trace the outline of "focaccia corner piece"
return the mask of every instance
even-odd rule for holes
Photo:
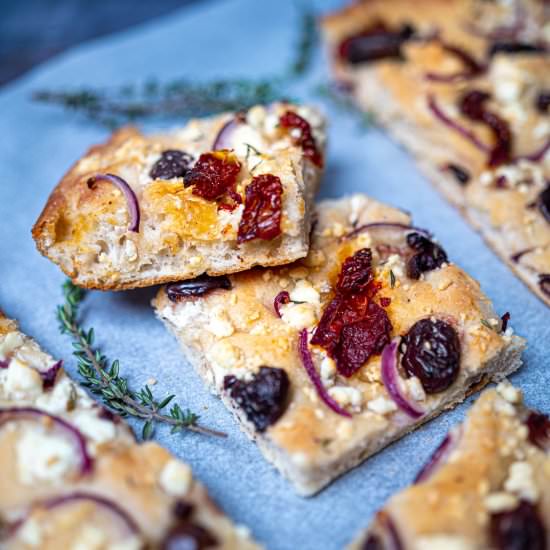
[[[192,278],[204,273],[218,275],[245,270],[257,265],[267,266],[284,264],[305,256],[309,245],[312,202],[318,186],[324,159],[324,118],[312,107],[277,103],[266,107],[256,106],[243,113],[229,113],[209,118],[193,120],[182,128],[163,134],[145,136],[133,128],[125,128],[115,133],[107,143],[92,148],[66,175],[53,192],[33,229],[33,236],[40,252],[56,263],[78,286],[108,290],[121,290]]]
[[[485,391],[469,412],[465,423],[454,427],[426,465],[418,474],[413,485],[392,497],[376,516],[370,528],[350,546],[348,550],[547,550],[550,545],[550,419],[546,416],[528,409],[522,402],[521,392],[508,383],[501,383],[497,388]]]
[[[435,415],[463,400],[470,391],[519,368],[523,343],[497,315],[475,281],[448,260],[445,252],[425,230],[413,227],[407,214],[360,195],[319,203],[309,256],[289,266],[256,270],[227,277],[170,285],[160,290],[155,300],[156,312],[181,343],[188,360],[235,413],[247,433],[256,441],[267,458],[293,483],[300,494],[312,495],[333,479]]]
[[[361,108],[373,112],[377,120],[414,155],[420,167],[451,203],[458,207],[494,250],[544,302],[550,305],[550,47],[549,37],[550,4],[536,0],[501,1],[465,0],[421,0],[412,7],[408,0],[371,0],[357,3],[325,19],[323,27],[335,78],[343,84]]]
[[[42,351],[34,341],[19,331],[16,323],[4,317],[0,311],[0,547],[5,550],[57,550],[61,549],[130,550],[189,548],[257,549],[244,527],[235,526],[210,499],[204,487],[193,479],[190,468],[155,443],[138,444],[126,423],[100,406],[66,375],[60,363]]]

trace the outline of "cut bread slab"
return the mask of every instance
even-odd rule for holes
[[[235,526],[210,499],[204,487],[193,479],[190,468],[154,442],[138,444],[127,424],[101,407],[67,376],[60,363],[46,353],[30,338],[18,330],[16,322],[8,319],[0,312],[0,460],[2,471],[0,478],[0,546],[5,550],[79,548],[139,550],[145,548],[200,548],[214,546],[227,549],[258,548],[244,527]]]
[[[134,128],[125,128],[116,132],[107,143],[94,147],[73,166],[54,190],[33,229],[33,236],[40,252],[53,261],[79,286],[107,290],[121,290],[192,278],[204,273],[215,275],[241,271],[257,265],[279,265],[304,257],[308,251],[312,204],[322,169],[325,138],[323,117],[311,107],[277,103],[267,107],[257,106],[244,113],[228,113],[210,118],[193,120],[182,128],[163,134],[145,136]]]
[[[524,341],[506,328],[475,281],[447,259],[444,251],[426,231],[411,226],[409,215],[361,195],[319,203],[309,256],[288,266],[269,269],[257,269],[227,277],[162,287],[154,301],[155,313],[177,337],[187,359],[234,413],[245,431],[259,446],[262,452],[293,484],[300,495],[312,495],[340,475],[422,423],[463,400],[470,392],[519,368]],[[407,356],[408,371],[402,370]]]
[[[324,19],[323,30],[335,78],[348,90],[359,107],[374,114],[375,118],[414,155],[420,167],[448,200],[458,208],[492,248],[509,266],[545,303],[550,304],[550,125],[549,117],[550,61],[547,31],[548,5],[540,1],[490,2],[460,0],[424,0],[411,9],[410,2],[400,0],[390,3],[374,0],[357,3]],[[377,50],[374,45],[378,38],[387,46]]]
[[[495,389],[486,390],[471,409],[464,424],[454,427],[419,474],[414,484],[393,496],[377,514],[370,528],[358,537],[348,550],[398,548],[405,550],[450,549],[483,550],[489,548],[517,548],[533,550],[546,550],[550,541],[550,496],[547,489],[550,485],[550,418],[530,410],[522,402],[521,391],[504,382]]]

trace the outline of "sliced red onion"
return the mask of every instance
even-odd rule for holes
[[[34,503],[33,509],[40,508],[51,510],[78,501],[89,501],[107,510],[124,522],[130,532],[135,534],[139,534],[140,530],[135,520],[123,509],[116,503],[105,497],[82,491],[76,492],[54,497]],[[25,523],[32,513],[32,509],[26,513],[24,517],[9,525],[8,530],[9,535],[13,536],[20,527]]]
[[[486,66],[480,64],[467,52],[461,48],[455,46],[443,44],[442,46],[444,50],[454,55],[461,60],[464,66],[464,70],[455,73],[449,74],[434,73],[430,72],[425,75],[427,79],[435,82],[450,83],[465,79],[474,78],[478,76],[486,70]]]
[[[5,423],[10,421],[27,420],[25,419],[39,421],[45,419],[52,423],[55,427],[69,436],[74,442],[80,453],[80,475],[88,475],[92,470],[93,464],[93,460],[88,452],[86,440],[82,433],[70,423],[59,417],[38,409],[31,407],[25,407],[19,408],[15,407],[0,409],[0,426]]]
[[[401,223],[393,222],[374,222],[360,226],[344,236],[343,239],[347,239],[352,238],[361,233],[369,230],[376,229],[397,229],[401,231],[407,231],[419,233],[427,238],[431,238],[432,237],[431,233],[424,229],[419,228],[414,226]]]
[[[58,371],[62,368],[63,362],[62,360],[59,360],[47,370],[39,373],[42,379],[43,385],[43,389],[47,390],[53,387],[55,383],[56,378]]]
[[[116,186],[123,194],[126,200],[130,218],[128,230],[134,232],[139,232],[140,212],[138,200],[134,192],[127,182],[119,176],[112,174],[105,174],[99,173],[88,179],[88,187],[92,188],[97,181],[106,181]]]
[[[443,123],[458,133],[473,144],[476,147],[487,154],[491,152],[490,147],[485,144],[471,131],[452,119],[445,113],[441,109],[437,103],[435,96],[429,93],[428,98],[428,106],[432,113]]]
[[[428,479],[435,471],[438,467],[449,455],[451,451],[455,448],[460,436],[461,432],[459,428],[454,428],[447,434],[441,443],[436,449],[426,464],[421,469],[418,473],[413,483],[419,483]]]
[[[281,306],[289,303],[290,301],[290,296],[288,292],[286,291],[282,291],[277,294],[277,295],[274,300],[274,308],[277,315],[280,319],[282,316],[280,310]]]
[[[243,113],[239,113],[223,125],[219,131],[215,139],[212,147],[214,151],[219,150],[228,149],[232,149],[232,141],[233,135],[235,131],[241,123],[245,122],[245,116]]]
[[[5,369],[9,367],[10,361],[11,360],[0,360],[0,369]]]
[[[401,389],[399,383],[400,378],[397,367],[399,338],[396,338],[384,348],[381,357],[381,371],[383,383],[390,396],[401,410],[413,419],[418,419],[424,415],[425,411],[418,407],[416,403],[411,402]]]
[[[518,156],[515,160],[527,160],[533,162],[538,162],[542,161],[545,156],[550,150],[550,138],[548,138],[546,142],[536,151],[532,153],[525,155]]]
[[[299,350],[303,366],[306,371],[318,394],[322,401],[334,412],[342,416],[351,418],[351,414],[341,407],[329,394],[323,385],[320,377],[315,367],[311,354],[309,350],[307,329],[304,328],[299,334]]]

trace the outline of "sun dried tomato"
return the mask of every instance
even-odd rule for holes
[[[245,194],[245,206],[239,226],[237,241],[241,243],[257,238],[268,240],[274,239],[281,233],[282,197],[283,188],[279,177],[269,174],[263,174],[253,178],[252,182],[247,186]]]
[[[299,145],[302,149],[305,157],[309,159],[314,164],[319,167],[323,167],[323,158],[318,148],[309,123],[302,117],[292,111],[286,111],[279,119],[280,124],[283,128],[290,129],[296,129],[300,131],[300,136],[295,139],[295,143]]]
[[[490,99],[490,94],[477,90],[473,90],[466,93],[460,100],[460,110],[462,114],[471,120],[478,122],[482,122],[490,128],[495,138],[495,144],[489,153],[488,166],[492,167],[496,167],[512,161],[512,136],[509,125],[507,122],[497,115],[487,110],[485,106],[486,102]]]
[[[372,300],[381,285],[375,281],[371,263],[373,258],[370,249],[361,249],[344,262],[336,287],[336,294],[325,309],[311,340],[312,344],[322,346],[336,362],[338,373],[348,377],[354,374],[372,355],[380,353],[385,345],[389,343],[392,326],[385,310]]]
[[[213,201],[234,190],[241,165],[234,155],[226,151],[218,151],[213,153],[206,153],[201,155],[193,167],[186,174],[184,180],[185,187],[194,186],[193,190],[193,194],[201,197],[207,200]]]

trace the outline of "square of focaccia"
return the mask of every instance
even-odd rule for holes
[[[145,549],[214,547],[228,549],[257,548],[243,527],[235,526],[210,499],[204,487],[192,477],[191,469],[154,442],[138,444],[126,423],[91,399],[63,370],[61,361],[56,361],[0,312],[0,501],[0,547],[5,550],[79,548],[141,550]]]
[[[486,390],[470,410],[464,423],[454,427],[416,478],[414,484],[392,497],[376,515],[370,528],[359,536],[349,549],[372,549],[401,548],[405,550],[499,549],[546,550],[550,541],[550,496],[547,490],[550,485],[550,418],[529,409],[523,404],[521,392],[504,381],[495,389]]]
[[[372,112],[377,120],[414,155],[420,167],[446,198],[458,208],[508,266],[546,303],[550,303],[550,60],[547,31],[550,9],[547,3],[528,0],[520,2],[484,2],[480,0],[422,0],[413,6],[406,0],[387,2],[375,0],[358,2],[323,19],[323,30],[335,78],[343,84],[360,108]]]
[[[312,204],[322,170],[325,138],[323,117],[311,107],[277,103],[266,107],[256,106],[244,113],[228,113],[210,118],[193,120],[183,127],[163,134],[145,136],[135,128],[125,128],[116,132],[107,143],[94,147],[72,167],[52,193],[32,232],[39,251],[53,261],[78,285],[89,288],[120,290],[192,278],[204,273],[215,275],[241,271],[257,265],[279,265],[304,257],[308,251]]]
[[[494,311],[488,298],[481,291],[478,283],[447,259],[446,253],[425,230],[414,228],[408,214],[360,195],[319,203],[310,252],[306,258],[284,267],[252,270],[241,274],[169,285],[159,291],[154,303],[157,315],[177,337],[188,360],[235,414],[246,433],[257,442],[262,452],[294,485],[299,494],[311,495],[341,474],[432,417],[463,400],[472,390],[519,368],[523,343]]]

